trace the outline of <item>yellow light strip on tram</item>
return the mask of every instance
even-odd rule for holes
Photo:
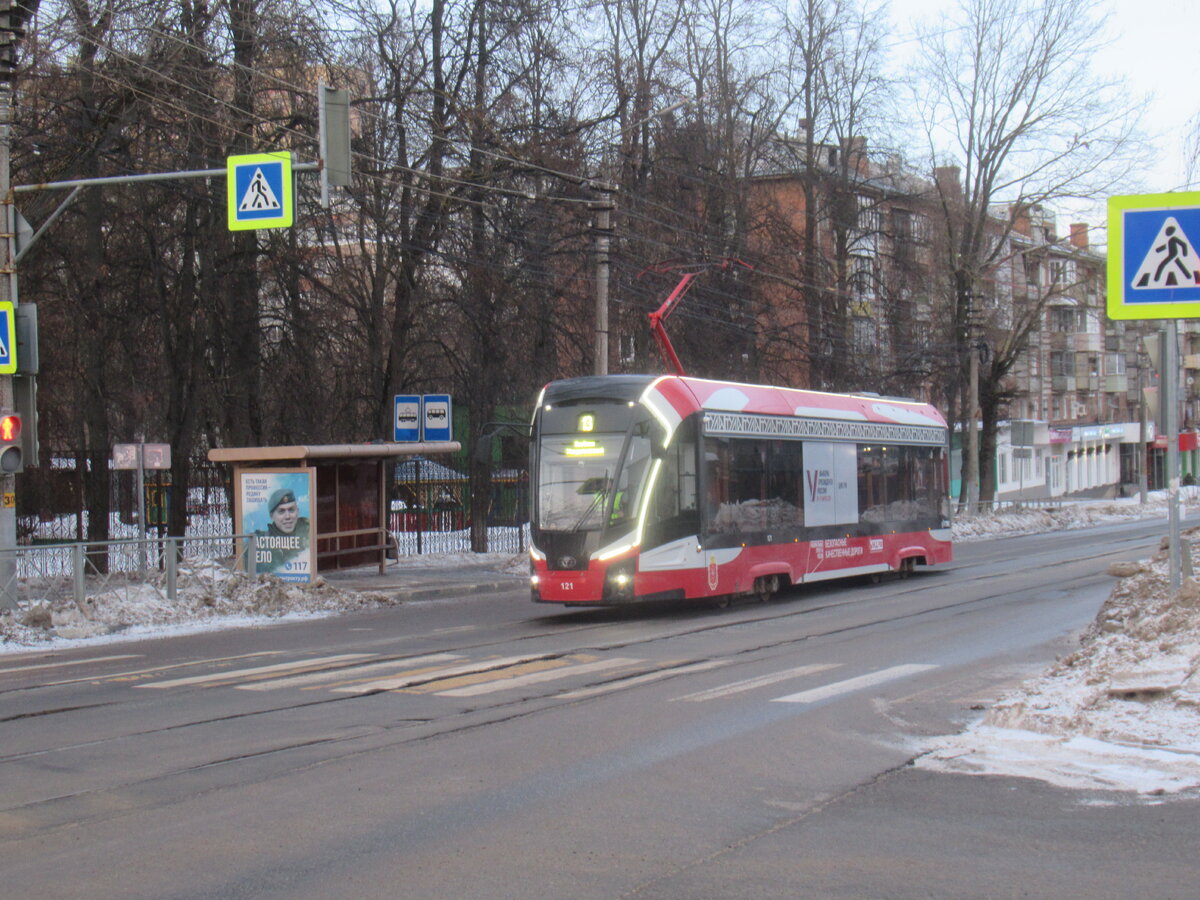
[[[594,558],[603,561],[625,553],[639,546],[642,540],[646,517],[649,509],[650,501],[657,478],[662,467],[662,460],[654,460],[645,488],[640,497],[640,507],[635,528],[629,540],[606,549]]]

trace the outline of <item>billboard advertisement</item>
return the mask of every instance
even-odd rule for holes
[[[315,499],[315,470],[308,468],[291,469],[257,469],[240,471],[237,484],[240,533],[255,536],[255,570],[260,573],[268,573],[287,581],[309,583],[315,570],[315,548],[310,527]]]

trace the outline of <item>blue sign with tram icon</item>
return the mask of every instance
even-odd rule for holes
[[[421,397],[417,395],[394,395],[394,442],[416,442],[421,440]]]

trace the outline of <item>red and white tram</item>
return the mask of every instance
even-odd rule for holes
[[[706,380],[674,375],[619,375],[583,377],[553,382],[543,390],[532,422],[532,598],[539,602],[588,605],[770,593],[783,586],[846,576],[909,571],[916,565],[932,566],[952,560],[947,429],[944,418],[929,404],[865,394],[847,395]]]

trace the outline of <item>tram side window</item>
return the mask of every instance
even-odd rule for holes
[[[706,481],[708,488],[706,519],[711,533],[746,533],[769,532],[804,524],[801,501],[802,469],[802,444],[797,441],[710,438],[705,441]]]
[[[863,521],[878,525],[908,523],[925,528],[929,519],[939,514],[941,494],[945,491],[942,458],[944,451],[936,447],[884,445],[860,445],[858,449],[858,464],[860,516]]]

